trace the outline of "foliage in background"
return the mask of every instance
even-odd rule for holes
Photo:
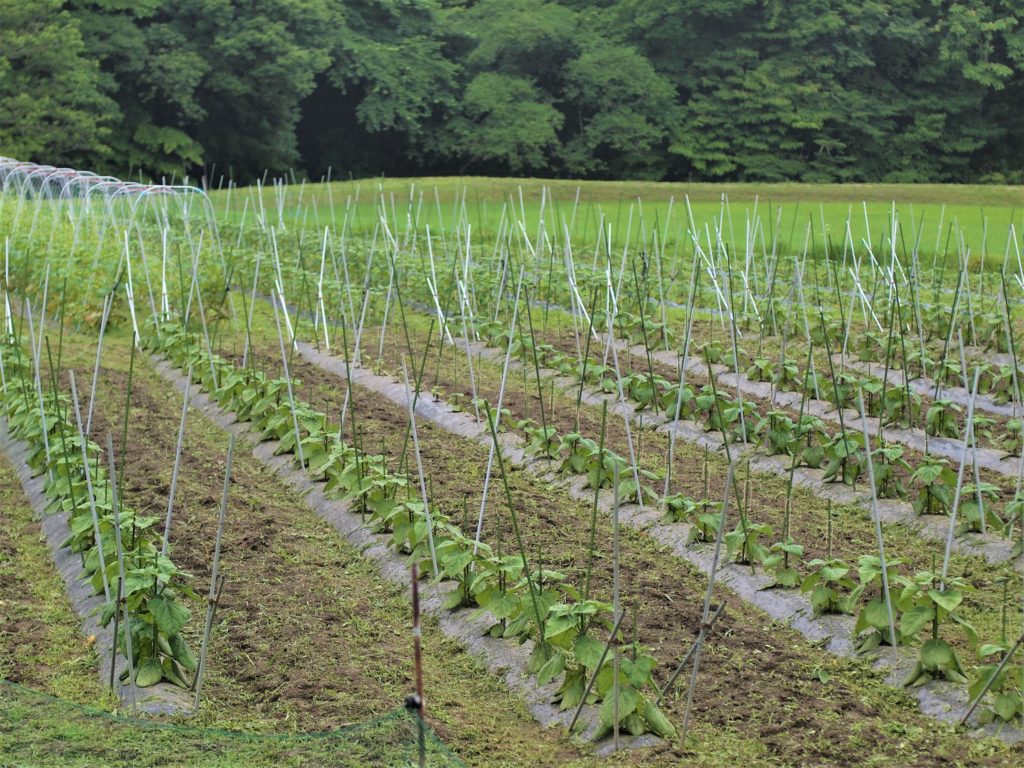
[[[1024,128],[1017,118],[1024,90],[1024,0],[889,0],[864,4],[841,0],[699,2],[695,0],[254,0],[246,4],[225,0],[0,0],[0,152],[30,159],[157,176],[187,170],[248,181],[266,170],[340,175],[527,174],[589,178],[845,181],[1016,181],[1024,180]]]

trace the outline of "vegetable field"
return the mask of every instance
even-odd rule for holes
[[[653,185],[439,180],[260,185],[213,190],[148,185],[1,160],[0,233],[4,237],[0,503],[0,605],[11,617],[0,637],[0,744],[16,765],[121,764],[158,764],[178,748],[190,764],[470,765],[1020,765],[1024,751],[1024,326],[1021,188]],[[201,755],[199,729],[217,729],[218,756]],[[91,729],[77,703],[118,714]]]

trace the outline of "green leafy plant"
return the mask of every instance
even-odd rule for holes
[[[917,495],[913,503],[914,510],[919,514],[943,514],[951,509],[956,481],[956,477],[946,460],[925,454],[921,463],[911,476],[911,480],[918,488]]]
[[[774,543],[768,551],[768,555],[763,561],[764,569],[773,576],[774,581],[770,586],[777,586],[787,588],[796,588],[800,582],[799,573],[795,565],[801,561],[805,549],[791,539]]]
[[[996,372],[990,373],[989,393],[995,403],[1002,405],[1012,402],[1015,398],[1014,376],[1013,365],[1001,365]],[[1024,371],[1019,369],[1017,375],[1017,382],[1021,381]]]
[[[554,458],[558,456],[561,444],[557,436],[556,428],[552,426],[543,427],[539,425],[532,419],[524,419],[516,422],[517,427],[525,433],[527,438],[526,452],[531,455],[547,458]]]
[[[867,331],[858,335],[855,346],[855,350],[860,361],[869,362],[880,361],[884,359],[886,346],[885,341],[885,337],[874,331]]]
[[[906,643],[915,639],[925,626],[931,625],[931,637],[922,644],[918,661],[903,682],[903,686],[918,686],[938,677],[962,684],[967,682],[963,669],[952,646],[939,636],[941,624],[948,619],[960,625],[965,630],[972,644],[977,644],[977,636],[972,626],[955,611],[963,599],[963,593],[972,587],[961,577],[946,577],[944,584],[940,575],[930,571],[921,571],[912,578],[898,575],[894,580],[901,588],[895,604],[902,613],[899,627],[901,636]]]
[[[916,377],[920,377],[924,376],[935,367],[935,362],[928,353],[927,348],[914,347],[907,350],[906,361],[908,372],[913,371],[916,373]]]
[[[727,550],[727,557],[740,564],[747,564],[764,563],[769,554],[768,548],[761,542],[761,538],[771,536],[773,532],[769,525],[751,522],[743,515],[735,529],[725,534],[724,538]]]
[[[1017,418],[1012,418],[1007,420],[1005,428],[998,441],[999,447],[1009,455],[1019,455],[1024,437],[1024,420]]]
[[[857,585],[847,576],[851,568],[838,558],[816,558],[806,563],[806,567],[812,571],[801,581],[800,592],[810,592],[812,609],[816,615],[824,613],[852,613],[851,594]]]
[[[749,380],[759,382],[767,382],[772,381],[775,377],[775,370],[773,361],[769,358],[765,357],[756,357],[753,361],[752,365],[746,370],[746,375]]]
[[[940,437],[959,438],[960,434],[959,425],[959,416],[961,412],[961,408],[950,400],[946,399],[937,399],[928,409],[926,416],[926,431],[928,435]]]
[[[1008,723],[1024,716],[1024,668],[1020,665],[1007,665],[997,674],[999,662],[1008,649],[1005,645],[993,644],[984,644],[979,647],[977,652],[978,660],[986,662],[978,667],[976,676],[968,688],[968,696],[974,701],[987,686],[984,702],[980,709],[979,722],[983,724],[993,722]]]
[[[826,459],[825,442],[829,438],[823,422],[820,418],[812,415],[805,415],[800,421],[798,432],[800,443],[800,454],[798,463],[813,468],[821,468]]]
[[[775,386],[780,390],[797,390],[801,388],[802,384],[798,365],[796,361],[789,359],[784,359],[780,365],[775,375],[774,380]]]
[[[624,390],[630,399],[637,403],[636,409],[639,411],[649,408],[653,410],[662,410],[662,395],[669,385],[665,379],[659,376],[637,372],[624,377],[621,381]]]
[[[618,491],[620,503],[643,503],[656,502],[659,497],[657,492],[650,483],[663,479],[657,472],[636,467],[636,476],[634,476],[634,467],[627,467],[624,472],[620,474],[620,481]]]
[[[781,454],[788,455],[793,455],[799,446],[800,441],[794,421],[784,412],[777,410],[769,410],[755,427],[754,432],[769,455]]]
[[[692,420],[697,411],[697,407],[693,388],[688,384],[683,384],[681,388],[678,384],[668,388],[662,398],[663,411],[669,419],[675,418],[677,410],[677,400],[679,400],[678,407],[678,415],[681,420]]]
[[[493,406],[484,398],[477,397],[472,401],[473,405],[480,410],[482,419],[493,422],[499,432],[505,431],[507,424],[511,422],[512,418],[512,412],[507,408],[501,408],[500,410],[495,406]]]
[[[722,342],[716,339],[712,339],[699,346],[697,350],[701,357],[705,359],[710,364],[722,364],[725,360],[725,348]]]
[[[996,424],[996,420],[990,417],[975,412],[972,416],[972,429],[975,440],[980,443],[982,442],[992,444],[997,442],[993,432],[993,428]]]
[[[881,559],[874,555],[864,555],[859,558],[858,565],[859,584],[851,595],[851,602],[855,604],[868,589],[877,589],[879,594],[866,602],[859,610],[854,630],[854,638],[859,640],[857,647],[859,653],[871,652],[882,645],[892,645],[892,630],[895,629],[895,641],[897,645],[903,643],[898,623],[900,615],[895,599],[891,595],[893,627],[890,627],[889,609],[884,600]],[[904,558],[887,558],[885,572],[890,586],[895,583],[901,566],[907,564]]]
[[[1024,490],[1015,494],[1013,499],[1008,502],[1005,512],[1007,519],[1005,535],[1014,541],[1011,557],[1019,557],[1024,555]],[[1014,539],[1015,526],[1020,523],[1020,534],[1018,538]]]
[[[863,439],[859,434],[848,432],[838,434],[824,448],[825,458],[827,463],[824,469],[823,482],[840,482],[853,485],[865,469],[865,456],[862,444]]]
[[[963,370],[958,361],[947,358],[938,365],[934,367],[932,372],[934,379],[944,386],[958,386],[963,384]]]
[[[972,483],[964,485],[962,492],[957,529],[959,535],[971,532],[982,532],[982,516],[987,527],[997,531],[1002,531],[1005,523],[995,510],[991,502],[999,498],[1000,490],[997,485],[983,481],[976,485]],[[982,499],[979,507],[979,495]],[[987,498],[989,503],[984,503]]]
[[[903,457],[904,451],[903,447],[895,444],[880,447],[872,451],[876,495],[880,498],[898,499],[906,496],[907,492],[900,475],[900,470],[909,471],[910,466]]]
[[[919,422],[922,406],[922,401],[920,395],[906,387],[889,387],[882,398],[881,407],[883,422],[887,425],[894,425],[908,429]]]
[[[824,395],[840,410],[855,406],[860,379],[852,373],[837,373],[833,380],[835,386],[827,386],[822,389]]]

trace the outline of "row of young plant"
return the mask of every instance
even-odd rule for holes
[[[397,248],[394,258],[386,264],[380,259],[374,278],[367,276],[366,286],[379,285],[381,277],[389,280],[387,292],[376,294],[373,304],[368,296],[362,313],[348,311],[351,326],[360,325],[368,305],[378,314],[383,303],[383,316],[386,324],[392,282],[400,292],[396,297],[400,308],[403,300],[432,308],[444,324],[456,297],[463,323],[467,323],[484,337],[500,343],[518,345],[517,356],[539,368],[541,356],[545,357],[545,365],[575,376],[580,384],[585,380],[610,392],[616,391],[621,385],[639,405],[646,401],[649,407],[658,407],[674,414],[676,402],[683,411],[685,402],[691,404],[686,410],[703,416],[706,428],[721,430],[726,440],[761,438],[769,444],[769,450],[790,455],[810,466],[823,467],[832,480],[853,483],[865,473],[867,463],[861,438],[844,430],[836,437],[830,437],[818,419],[802,415],[796,420],[781,409],[763,416],[755,413],[754,403],[738,397],[734,400],[715,392],[712,384],[699,393],[690,388],[672,393],[669,381],[656,381],[652,371],[631,375],[620,382],[614,370],[588,360],[584,363],[570,356],[555,357],[559,353],[551,348],[552,357],[547,356],[531,330],[531,341],[526,342],[521,332],[519,338],[511,338],[505,327],[496,321],[482,321],[470,313],[482,306],[500,306],[503,286],[511,293],[511,277],[516,271],[498,261],[495,271],[488,271],[495,264],[487,264],[483,270],[470,273],[468,254],[465,258],[465,269],[452,258],[453,271],[448,274],[450,282],[447,292],[443,289],[434,266],[434,256],[430,253],[430,272],[425,271],[426,259],[412,253],[402,260]],[[903,586],[903,592],[896,601],[897,619],[909,643],[921,632],[924,625],[915,627],[914,620],[925,614],[932,592],[940,593],[933,616],[923,623],[932,622],[933,638],[922,646],[919,668],[907,683],[925,682],[933,676],[948,676],[955,680],[962,672],[951,646],[938,636],[938,627],[948,619],[962,599],[953,594],[942,596],[946,585],[935,582],[936,574],[912,578],[916,585],[913,592],[909,584]],[[865,394],[865,410],[876,415],[888,416],[890,422],[914,426],[921,415],[921,398],[908,387],[887,387],[886,381],[825,378],[817,379],[814,375],[799,377],[799,367],[784,358],[781,367],[792,375],[792,384],[806,392],[814,386],[815,393],[830,391],[835,404],[848,404],[851,397],[863,390]],[[590,485],[600,487],[609,483],[610,468],[629,471],[626,462],[577,432],[559,436],[554,428],[546,423],[542,412],[542,424],[524,420],[519,425],[528,436],[528,450],[536,454],[560,458],[564,469],[585,472]],[[636,314],[630,315],[620,290],[617,310],[608,318],[590,308],[591,327],[603,327],[607,320],[618,329],[621,336],[632,341],[643,340],[649,351],[653,342],[672,342],[668,323],[644,317],[644,307],[651,298],[637,286]],[[951,470],[943,462],[935,462],[914,479],[919,483],[916,507],[920,512],[948,510],[954,495]],[[902,458],[904,450],[898,446],[883,446],[872,453],[879,470],[874,484],[885,495],[905,495],[900,474],[910,469]],[[582,307],[577,288],[587,295],[591,287],[595,288],[595,297],[606,284],[606,275],[599,272],[562,283],[552,282],[550,270],[547,278],[548,294],[546,304],[554,297],[564,307]],[[757,551],[757,541],[750,538],[754,523],[743,518],[740,529],[729,533],[733,557],[749,557],[750,550]],[[760,323],[763,337],[768,326],[776,335],[785,325],[785,313],[795,313],[793,303],[770,297],[768,316]],[[947,434],[958,428],[950,413],[955,411],[945,403],[933,403],[931,408],[931,425],[925,427],[936,435]],[[707,361],[731,364],[737,360],[734,321],[732,350],[713,340],[701,351]],[[826,322],[823,314],[820,344],[839,346],[835,343],[841,338],[845,344],[851,326],[842,320]],[[998,679],[994,688],[1009,698],[999,698],[1001,711],[1011,717],[1019,710],[1019,688],[1008,682],[1005,692],[1000,687],[1001,683]],[[802,580],[794,567],[794,586],[805,581],[818,607],[824,611],[831,601],[823,600],[819,585],[809,576]],[[829,562],[813,562],[807,566],[820,571],[818,579],[840,578],[849,573],[848,567],[841,575],[831,570]],[[306,295],[306,306],[313,309],[312,273],[301,288],[295,283],[296,296]],[[787,565],[795,558],[794,543],[784,536],[783,546],[790,548],[775,551]],[[964,515],[969,529],[980,529],[979,519],[985,512],[972,515],[970,506],[965,505]],[[988,490],[979,483],[977,489],[970,484],[962,491],[968,495],[995,493],[995,489]],[[775,371],[768,371],[769,359],[759,354],[761,375],[775,377]],[[469,300],[470,284],[478,291],[475,297],[484,300],[475,304]],[[645,491],[634,478],[635,497],[642,499]],[[875,606],[864,615],[864,622],[878,612]],[[902,622],[902,612],[911,614],[904,628]],[[900,643],[900,637],[889,637],[887,642]],[[703,414],[697,403],[698,397],[703,397]],[[1014,710],[1010,713],[1006,703],[1015,701]],[[950,582],[949,589],[955,592],[959,586]],[[534,286],[540,291],[543,285],[543,278]],[[531,302],[528,290],[525,298],[527,308]],[[394,279],[395,274],[405,276],[405,281]],[[474,404],[477,408],[487,404],[481,400]],[[372,269],[372,252],[366,264]],[[919,363],[927,368],[928,361],[922,358]],[[861,634],[868,629],[861,621]],[[501,416],[512,418],[506,410]],[[982,646],[991,652],[994,646]],[[390,268],[381,272],[380,265]],[[575,336],[580,344],[578,329]],[[538,391],[542,403],[544,395]],[[761,434],[754,434],[759,426]],[[341,300],[342,313],[346,314]]]
[[[764,542],[774,534],[770,526],[749,520],[749,498],[735,500],[741,515],[735,529],[724,534],[728,560],[754,569],[759,565],[773,580],[766,588],[797,589],[808,594],[814,614],[857,614],[852,638],[859,653],[871,652],[883,646],[906,646],[922,641],[917,662],[902,684],[916,687],[938,677],[957,683],[969,682],[952,645],[942,637],[942,626],[958,625],[981,663],[967,690],[972,701],[987,687],[986,705],[982,709],[982,723],[995,719],[1006,723],[1024,715],[1024,666],[1002,669],[998,663],[1013,643],[1006,635],[1007,596],[1004,592],[1004,618],[1001,637],[998,643],[981,643],[973,626],[957,612],[966,594],[975,589],[965,578],[944,574],[934,568],[909,573],[907,558],[886,556],[885,569],[893,614],[883,598],[882,561],[878,555],[861,555],[854,566],[832,554],[831,537],[832,513],[830,505],[827,557],[803,561],[804,547],[787,534],[791,497],[787,497],[783,539],[768,545]],[[719,533],[721,501],[712,501],[707,491],[709,469],[705,458],[703,496],[696,498],[680,493],[661,499],[668,519],[690,523],[689,543],[712,543]]]
[[[800,589],[809,593],[814,613],[857,613],[853,640],[862,653],[887,645],[915,644],[927,626],[931,636],[922,641],[917,663],[903,684],[920,685],[939,677],[958,683],[968,682],[953,646],[941,636],[940,626],[952,624],[962,627],[983,663],[968,690],[972,700],[988,688],[983,718],[1010,721],[1024,713],[1024,670],[1000,668],[997,661],[1009,646],[1005,633],[999,644],[980,644],[975,630],[957,611],[971,585],[964,579],[930,569],[907,575],[903,558],[888,559],[885,577],[898,591],[888,604],[879,595],[882,577],[881,558],[869,554],[858,559],[858,584],[849,577],[851,566],[831,554],[802,563],[804,548],[788,535],[791,497],[788,493],[782,540],[766,545],[773,532],[769,526],[749,519],[749,494],[736,498],[740,518],[734,530],[723,532],[727,559],[755,568],[759,566],[774,578],[771,587]],[[539,425],[530,418],[514,422],[527,436],[526,453],[560,461],[560,470],[586,476],[586,485],[596,490],[610,486],[617,473],[620,478],[619,496],[622,500],[659,502],[670,520],[691,525],[690,543],[714,541],[719,532],[721,502],[709,501],[707,458],[704,466],[705,492],[700,501],[680,493],[661,498],[648,482],[659,479],[655,473],[632,466],[604,446],[604,428],[599,444],[577,431],[560,436],[553,426]],[[733,422],[722,417],[727,408],[746,407],[749,401],[732,402],[720,396],[713,379],[699,395],[684,384],[683,403],[676,404],[680,389],[649,374],[633,374],[616,383],[614,369],[591,362],[585,363],[495,324],[483,324],[482,336],[518,356],[526,365],[545,366],[574,377],[581,387],[589,381],[611,394],[621,385],[639,407],[657,407],[671,416],[691,417],[704,408],[707,429],[719,431],[727,442],[742,437],[729,431]],[[832,457],[821,444],[813,444],[806,434],[825,435],[819,418],[801,416],[804,430],[783,441],[779,434],[784,413],[774,412],[760,420],[759,428],[769,427],[765,439],[770,452],[793,456],[791,471],[801,463],[818,467],[828,457],[827,478],[852,482],[866,469],[865,458],[855,455],[860,442],[849,435]],[[921,513],[949,510],[956,483],[951,468],[929,456],[914,477],[921,482],[914,507]],[[883,496],[906,495],[893,464],[908,468],[899,446],[884,446],[873,451],[875,484]],[[979,512],[965,501],[961,530],[971,529]],[[497,416],[512,423],[509,408],[499,414],[485,412],[491,424]],[[751,410],[747,415],[753,424],[757,415]]]
[[[865,415],[879,419],[881,425],[908,429],[921,426],[927,436],[960,439],[966,429],[962,424],[966,415],[962,406],[948,398],[928,398],[926,409],[919,392],[903,383],[896,383],[887,375],[862,374],[849,370],[825,372],[811,368],[802,371],[799,361],[790,357],[747,356],[742,348],[736,349],[741,371],[748,381],[770,383],[774,391],[807,392],[837,408],[858,409],[858,394],[863,392]],[[976,411],[972,415],[974,436],[980,446],[990,446],[1011,455],[1018,455],[1024,443],[1024,419],[1016,417],[1005,420],[993,418]],[[649,408],[660,410],[673,405],[677,386],[656,373],[640,371],[623,376],[622,383],[639,409]],[[982,361],[973,361],[967,364],[970,375],[979,372],[977,394],[989,395],[996,404],[1002,405],[1014,401],[1017,379],[1024,379],[1024,366],[1015,374],[1012,365],[991,365]],[[579,376],[582,366],[573,356],[564,354],[550,344],[537,343],[537,353],[545,365],[566,375]],[[709,364],[733,366],[733,352],[722,339],[713,338],[695,346],[695,353]],[[615,371],[610,365],[590,361],[588,382],[611,394],[617,390]],[[938,380],[945,386],[963,386],[963,365],[951,359],[944,359]],[[482,322],[477,326],[482,338],[507,344],[507,331],[497,322]],[[514,351],[525,357],[532,353],[533,341],[517,337],[512,343]],[[750,396],[744,405],[751,409],[756,408],[756,399]],[[731,414],[735,430],[739,428],[738,411]],[[756,434],[761,423],[755,418],[750,421]],[[897,360],[883,357],[879,361],[893,365]],[[653,347],[655,340],[648,336],[646,345]],[[627,332],[624,336],[632,343],[636,340]],[[691,388],[686,403],[695,398]],[[600,322],[602,314],[599,310],[594,317]]]
[[[146,687],[165,681],[185,688],[198,663],[182,633],[192,614],[182,598],[197,597],[187,581],[190,575],[180,570],[166,554],[157,517],[143,515],[123,503],[111,479],[107,461],[114,460],[81,432],[81,417],[67,396],[58,390],[58,380],[51,363],[48,385],[46,376],[36,377],[25,351],[12,338],[0,343],[0,369],[3,373],[2,409],[10,435],[29,446],[26,462],[33,476],[44,476],[46,513],[66,516],[71,535],[61,544],[80,556],[84,580],[95,594],[104,597],[99,623],[105,628],[114,621],[115,649],[131,661],[120,675],[121,682],[127,682],[131,671],[135,686]]]
[[[723,533],[727,561],[750,567],[754,574],[759,566],[773,581],[764,588],[797,589],[808,594],[814,614],[857,614],[852,636],[858,651],[865,654],[885,646],[908,646],[921,642],[917,663],[904,680],[903,686],[919,686],[937,678],[968,685],[968,696],[973,700],[988,686],[981,721],[1010,722],[1024,715],[1024,666],[1000,668],[998,662],[1011,644],[1006,635],[1005,621],[999,643],[981,643],[975,630],[957,610],[973,586],[964,578],[940,574],[935,567],[909,574],[906,559],[889,557],[886,561],[886,574],[892,596],[892,619],[882,595],[882,567],[879,555],[862,555],[855,568],[831,553],[831,507],[828,556],[804,561],[804,547],[788,535],[791,495],[787,496],[783,538],[767,545],[774,533],[771,526],[750,519],[749,468],[746,491],[737,495],[738,520],[734,528]],[[711,501],[709,463],[706,452],[703,470],[704,492],[699,499],[680,492],[659,498],[652,485],[642,482],[638,491],[627,461],[613,452],[600,444],[576,432],[558,437],[551,426],[545,430],[530,419],[513,421],[527,436],[526,453],[532,456],[559,460],[559,471],[586,476],[586,488],[610,488],[617,473],[621,478],[618,496],[624,501],[656,503],[663,509],[667,520],[690,525],[689,544],[713,543],[720,532],[722,501]],[[953,646],[941,635],[952,625],[961,628],[981,663],[973,680],[969,681]],[[947,478],[924,486],[918,499],[931,500],[952,491]],[[660,480],[657,474],[641,469],[644,480]],[[501,415],[510,423],[514,417],[507,408]],[[875,464],[876,479],[883,468]],[[855,569],[857,581],[850,576]]]
[[[615,675],[605,637],[612,626],[612,605],[593,598],[588,583],[582,590],[567,582],[564,574],[545,568],[532,568],[517,536],[519,551],[510,554],[467,535],[447,514],[428,508],[406,476],[389,469],[387,456],[368,454],[345,440],[326,415],[292,395],[299,381],[268,377],[251,363],[243,368],[200,346],[197,336],[174,322],[153,323],[143,342],[145,347],[169,360],[182,371],[191,370],[194,382],[241,422],[249,422],[264,440],[278,440],[277,455],[292,454],[312,479],[324,482],[327,496],[347,501],[374,531],[388,536],[389,546],[419,565],[421,572],[454,584],[443,605],[449,611],[470,606],[495,619],[490,635],[535,643],[527,670],[543,685],[562,678],[555,699],[561,709],[575,709],[583,702],[600,705],[597,739],[613,730]],[[623,656],[617,680],[619,727],[636,735],[649,731],[668,739],[676,732],[656,703],[658,690],[652,676],[657,661],[637,642],[622,642],[618,632],[614,643]]]
[[[713,378],[699,390],[691,383],[673,383],[650,370],[633,372],[618,378],[614,367],[588,357],[584,362],[521,333],[513,334],[496,322],[481,322],[478,329],[484,341],[510,351],[526,366],[544,366],[609,395],[621,390],[639,412],[646,410],[701,423],[706,431],[720,432],[726,441],[757,443],[766,454],[791,457],[794,468],[805,467],[823,470],[823,481],[854,485],[867,479],[867,458],[862,435],[849,429],[831,434],[820,417],[805,412],[806,399],[811,396],[814,372],[809,370],[802,375],[794,362],[782,370],[780,378],[795,383],[805,399],[796,418],[782,408],[772,408],[761,414],[754,399],[729,395],[714,384]],[[917,514],[950,515],[955,501],[957,476],[947,459],[925,454],[915,469],[904,457],[903,446],[883,443],[872,449],[875,492],[880,499],[910,498]],[[963,483],[958,511],[957,535],[993,530],[1013,540],[1013,556],[1024,554],[1024,536],[1014,537],[1015,532],[1024,533],[1024,494],[1017,493],[1000,514],[995,506],[1001,495],[999,486],[983,481]],[[868,416],[883,416],[889,424],[908,424],[921,404],[919,396],[903,387],[890,387],[882,397],[882,382],[874,377],[859,378],[837,372],[832,383],[821,382],[821,392],[848,408],[862,399]],[[553,426],[526,421],[517,424],[526,433],[531,450],[542,455],[568,457],[581,467],[594,459],[577,457],[580,451],[597,451],[593,442],[573,432],[560,436]],[[957,424],[938,401],[928,412],[929,433],[952,437]],[[1022,438],[1019,430],[1007,433],[1003,446],[1019,451]],[[975,430],[980,435],[989,429],[989,420],[974,413]],[[761,367],[747,372],[754,381],[776,372]],[[637,496],[635,475],[629,474],[626,489],[631,500]],[[909,475],[912,489],[906,488],[905,475]],[[642,472],[650,480],[657,479],[648,471]]]

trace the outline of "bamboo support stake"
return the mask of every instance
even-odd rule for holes
[[[522,266],[520,271],[510,327],[510,342],[507,348],[502,373],[498,396],[496,415],[497,422],[495,430],[500,423],[502,403],[510,365],[512,348],[511,339],[514,335],[518,314],[519,300],[526,266]],[[487,467],[484,480],[481,503],[474,541],[474,556],[478,549],[481,538],[490,481],[492,474],[497,447],[495,442],[490,447]]]
[[[690,646],[690,647],[685,655],[665,685],[661,690],[658,698],[655,703],[658,704],[669,694],[679,676],[690,660],[697,648],[696,642]],[[717,607],[715,611],[708,620],[708,630],[711,628],[724,610],[725,604],[723,603]]]
[[[733,482],[736,463],[730,460],[726,481],[723,502],[719,522],[712,564],[708,579],[708,584],[703,607],[700,631],[695,645],[693,666],[687,693],[683,724],[680,741],[684,743],[688,729],[692,708],[692,703],[698,675],[703,644],[710,626],[710,607],[720,560],[724,533],[726,527],[730,493]]]
[[[210,587],[207,599],[207,610],[199,660],[194,681],[195,697],[193,707],[193,712],[198,710],[201,695],[203,675],[209,646],[209,642],[216,606],[219,599],[220,589],[218,585],[220,558],[228,499],[234,450],[236,438],[232,433],[229,439],[222,496],[219,512],[215,546],[212,564]]]
[[[111,491],[111,502],[114,525],[119,577],[118,592],[118,600],[121,601],[121,590],[125,580],[124,552],[120,522],[120,509],[113,444],[111,435],[107,433],[107,449],[110,473]],[[136,706],[136,695],[134,661],[131,632],[131,626],[128,613],[127,600],[122,600],[122,606],[124,617],[124,623],[123,630],[124,634],[128,669],[128,686],[130,694],[132,712]],[[115,623],[115,643],[112,653],[111,682],[113,685],[114,661],[116,657],[116,638],[117,626]],[[117,611],[115,606],[115,617]]]
[[[871,507],[879,554],[883,592],[883,599],[886,606],[894,664],[896,660],[896,649],[897,643],[894,616],[889,585],[880,510],[879,511],[870,437],[868,431],[866,415],[863,398],[863,389],[859,388],[858,397],[868,474],[868,479],[871,492]]]
[[[35,344],[31,306],[30,302],[26,298],[25,303],[25,309],[29,327],[29,334],[30,350],[34,367],[34,382],[38,401],[47,470],[51,481],[54,479],[50,456],[49,431],[46,415],[40,372],[40,353]]]
[[[104,302],[98,339],[94,373],[91,385],[91,390],[85,431],[86,435],[91,434],[92,419],[94,411],[94,406],[96,399],[96,389],[98,378],[103,342],[107,323],[113,302],[113,294],[109,294],[104,297]]]
[[[172,523],[173,509],[180,466],[189,405],[191,392],[193,368],[191,364],[188,370],[186,386],[183,399],[183,404],[170,485],[168,496],[168,503],[162,542],[161,555],[167,556],[169,537]]]
[[[965,440],[963,446],[958,473],[953,505],[951,512],[942,570],[942,581],[944,582],[948,571],[960,500],[968,448],[971,441]],[[967,417],[968,431],[972,431],[974,406],[980,373],[980,368],[976,368],[972,390],[968,400],[968,412]]]
[[[427,531],[434,577],[440,576],[433,537],[433,526],[422,461],[418,438],[418,431],[416,423],[414,402],[410,388],[407,368],[403,357],[402,366],[406,397],[417,467],[422,500],[427,524]]]
[[[679,365],[679,382],[675,407],[672,422],[676,423],[679,419],[681,410],[683,392],[686,380],[686,368],[688,363],[697,292],[699,285],[699,271],[695,254],[692,266],[691,286],[684,344]],[[669,445],[667,465],[663,496],[669,496],[674,461],[677,430],[671,429],[669,433]]]
[[[138,344],[139,332],[135,309],[133,281],[132,279],[131,262],[129,252],[129,242],[127,229],[124,233],[125,258],[127,267],[127,279],[125,287],[134,334],[134,343]]]
[[[422,636],[420,622],[420,607],[417,564],[413,562],[411,568],[411,588],[413,619],[413,626],[412,631],[414,651],[415,689],[414,698],[405,705],[417,713],[418,746],[419,752],[419,764],[421,768],[426,765],[425,756],[425,725],[424,721],[425,709],[422,663]]]
[[[87,487],[88,498],[93,522],[94,536],[96,542],[105,599],[109,602],[110,598],[110,588],[106,572],[106,563],[100,531],[98,517],[87,448],[87,440],[82,427],[81,416],[75,380],[74,371],[69,369],[70,386],[75,414],[83,466]]]
[[[612,305],[607,329],[608,337],[608,346],[611,351],[616,376],[616,380],[618,400],[624,420],[624,425],[632,472],[637,490],[637,502],[642,512],[645,508],[643,489],[639,477],[639,473],[627,406],[622,383],[622,376],[617,353],[617,348],[614,337],[614,326],[616,310],[614,294],[610,294]],[[608,284],[609,292],[611,291],[610,272],[608,272]]]
[[[286,382],[296,442],[296,452],[300,466],[305,467],[302,445],[301,432],[298,423],[292,381],[289,370],[287,354],[285,348],[278,309],[278,300],[276,295],[273,300],[275,322],[279,340],[284,375]]]
[[[620,604],[620,580],[619,561],[620,557],[619,524],[620,499],[619,494],[620,473],[617,461],[613,467],[613,551],[612,555],[613,575],[613,611],[615,615],[623,615]],[[613,660],[613,744],[616,751],[619,747],[619,694],[620,650],[616,643]]]
[[[975,489],[975,498],[979,512],[980,532],[984,535],[986,531],[985,509],[980,476],[980,470],[977,459],[977,438],[973,426],[973,412],[967,418],[965,439],[970,446],[972,470]],[[959,346],[959,352],[965,389],[967,388],[967,381],[968,371],[962,336],[958,334]]]
[[[115,607],[114,614],[114,623],[112,635],[113,640],[112,645],[111,659],[108,688],[114,691],[117,651],[116,653],[118,630],[120,621],[120,611]],[[122,601],[123,587],[123,580],[119,578],[116,596],[116,605],[120,606]]]

